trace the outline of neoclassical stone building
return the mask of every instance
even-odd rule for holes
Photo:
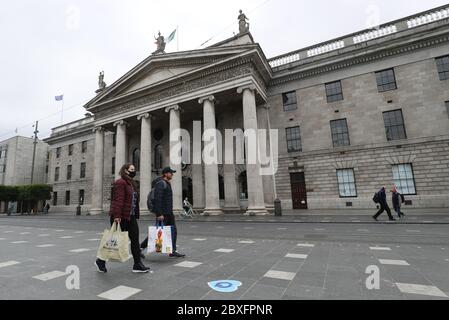
[[[211,215],[232,212],[263,214],[271,212],[275,198],[279,198],[284,209],[373,208],[372,195],[381,186],[398,186],[412,207],[449,207],[449,6],[435,9],[313,46],[268,59],[249,31],[243,30],[236,36],[204,49],[171,53],[158,52],[151,55],[110,86],[102,89],[84,108],[94,116],[55,129],[48,142],[52,151],[49,182],[59,175],[54,189],[58,196],[69,193],[68,201],[55,202],[58,208],[73,208],[82,197],[84,208],[94,214],[108,210],[111,184],[122,164],[132,161],[137,167],[141,194],[147,195],[151,182],[170,161],[170,132],[180,128],[187,130],[195,137],[194,121],[201,121],[203,130],[216,128],[224,134],[224,129],[278,129],[278,141],[267,141],[270,148],[277,143],[279,169],[274,176],[259,175],[260,164],[194,164],[191,160],[202,156],[196,151],[183,151],[183,159],[191,165],[172,164],[179,173],[175,175],[173,183],[175,209],[180,210],[183,197],[189,197],[195,207]],[[230,151],[226,146],[217,145],[225,153]],[[66,180],[65,170],[70,170],[70,179]],[[144,195],[141,206],[146,207]]]

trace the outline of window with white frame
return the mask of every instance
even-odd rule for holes
[[[356,185],[354,175],[354,170],[352,169],[340,169],[338,170],[337,171],[337,177],[339,190],[339,194],[341,198],[357,197]]]
[[[412,164],[400,164],[398,165],[393,165],[392,169],[393,175],[393,180],[395,185],[400,193],[406,195],[415,195],[416,191],[413,172]]]

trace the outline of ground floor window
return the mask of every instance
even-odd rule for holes
[[[79,190],[79,205],[84,205],[84,192],[85,194],[84,190]]]
[[[65,202],[66,206],[70,205],[70,191],[66,191]]]
[[[57,192],[53,192],[53,206],[57,206],[58,198],[58,194]]]
[[[400,193],[406,195],[415,195],[416,191],[413,172],[412,164],[401,164],[397,165],[393,165],[392,169],[393,173],[393,180],[395,185]]]
[[[341,170],[337,170],[337,177],[340,197],[344,198],[353,197],[357,197],[356,185],[355,182],[354,173],[353,169],[339,169]]]

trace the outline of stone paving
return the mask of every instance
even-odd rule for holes
[[[149,274],[135,274],[131,272],[132,262],[120,263],[108,263],[108,274],[99,274],[93,264],[102,231],[108,226],[106,219],[95,219],[87,217],[73,218],[7,217],[0,220],[0,299],[187,299],[191,300],[208,299],[226,300],[251,299],[350,299],[449,299],[449,226],[442,224],[389,225],[372,223],[338,224],[289,223],[225,222],[178,221],[180,250],[188,256],[184,259],[172,259],[166,256],[150,254],[144,262],[154,270]],[[221,293],[211,289],[207,283],[215,280],[236,280],[242,283],[236,292]],[[66,267],[76,265],[80,271],[80,290],[70,290],[66,289]],[[379,289],[369,290],[366,285],[366,279],[370,276],[366,272],[368,266],[376,266],[379,270]],[[142,239],[148,222],[142,221],[140,225]]]

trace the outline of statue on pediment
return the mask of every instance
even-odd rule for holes
[[[161,53],[165,53],[165,50],[166,44],[164,36],[161,35],[160,31],[159,31],[157,39],[155,36],[156,43],[155,41],[156,46],[157,44],[157,49],[153,54]]]
[[[99,79],[98,83],[99,85],[99,89],[105,89],[107,85],[106,84],[104,81],[104,71],[101,71],[99,75]]]
[[[241,34],[249,32],[249,23],[247,23],[247,20],[249,20],[243,12],[242,10],[239,10],[239,14],[240,13],[238,17],[239,23],[239,33]]]
[[[96,91],[96,93],[98,93],[104,90],[106,87],[107,86],[105,82],[104,81],[104,71],[101,71],[98,78],[98,84],[99,88]]]

